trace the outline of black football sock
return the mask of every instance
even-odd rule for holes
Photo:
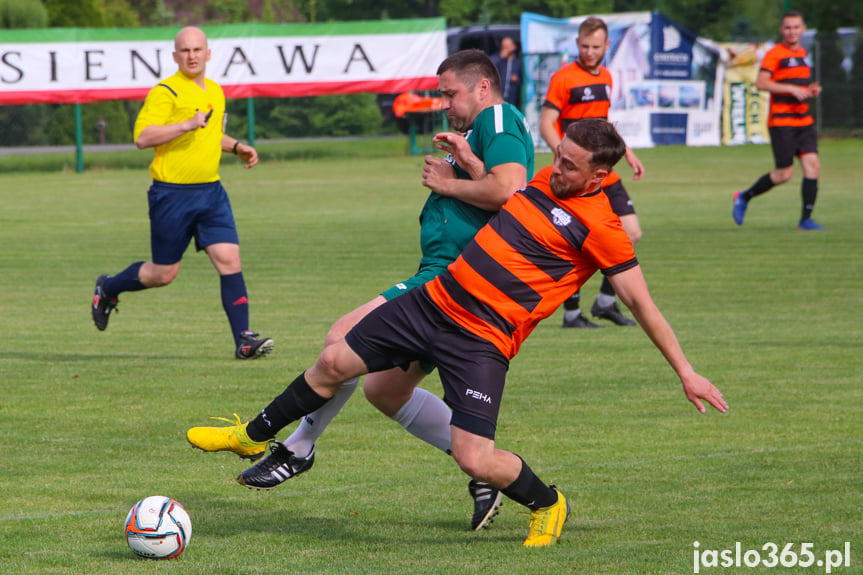
[[[603,280],[600,289],[600,293],[608,295],[613,297],[617,295],[609,280],[606,276],[603,276]]]
[[[249,423],[246,429],[249,438],[258,442],[266,441],[274,437],[282,428],[306,415],[315,411],[329,400],[320,396],[307,384],[304,371],[278,396],[253,419]]]
[[[801,190],[803,206],[802,210],[801,221],[810,218],[814,208],[818,190],[818,179],[803,178],[801,186]]]
[[[514,482],[500,491],[511,499],[533,510],[551,506],[557,502],[558,498],[557,492],[539,479],[526,463],[522,459],[522,467],[518,477]]]
[[[564,302],[564,310],[571,311],[580,309],[580,290],[576,292],[566,300]]]
[[[747,190],[742,193],[741,196],[744,200],[749,201],[754,197],[769,191],[775,185],[771,179],[769,173],[767,173],[761,177]]]
[[[139,279],[139,271],[141,267],[145,262],[141,261],[132,264],[124,270],[116,275],[106,278],[102,286],[103,293],[106,297],[111,298],[115,297],[124,292],[131,292],[143,290],[148,288]]]

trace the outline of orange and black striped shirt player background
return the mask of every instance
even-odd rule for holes
[[[761,63],[760,69],[770,73],[772,81],[806,87],[810,85],[811,70],[806,61],[807,51],[800,44],[793,51],[783,44],[779,43],[766,53]],[[815,123],[809,111],[809,105],[807,100],[799,100],[791,94],[771,94],[769,110],[768,127],[789,126],[807,126]]]
[[[800,12],[789,12],[783,17],[780,29],[782,40],[767,52],[762,60],[756,85],[759,90],[770,91],[768,126],[774,160],[774,169],[758,178],[748,189],[736,192],[733,197],[732,215],[736,225],[742,225],[750,201],[777,186],[788,182],[793,174],[794,157],[799,158],[803,174],[801,185],[802,208],[797,230],[815,231],[825,229],[811,218],[818,194],[818,180],[820,173],[817,136],[808,100],[820,95],[821,87],[810,80],[811,70],[806,60],[807,52],[800,42],[806,27]]]
[[[552,76],[543,106],[559,113],[554,125],[559,137],[563,139],[566,129],[575,122],[589,118],[600,118],[608,121],[614,79],[608,69],[600,64],[593,70],[585,68],[579,59],[561,68]],[[617,172],[611,169],[600,185],[610,201],[613,211],[620,217],[628,217],[626,229],[634,245],[640,240],[641,232],[633,204]],[[621,313],[614,299],[616,294],[608,281],[603,281],[598,296],[591,309],[595,317],[608,319],[619,325],[634,325],[635,322]],[[564,318],[563,327],[599,327],[587,320],[580,310],[580,292],[575,292],[564,304]],[[604,31],[603,27],[595,31]]]

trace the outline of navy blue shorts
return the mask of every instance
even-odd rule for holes
[[[793,165],[794,157],[803,155],[807,153],[817,153],[818,149],[817,142],[817,133],[813,124],[799,127],[791,126],[770,127],[769,130],[776,169],[786,168]]]
[[[444,390],[444,400],[453,411],[451,425],[490,439],[494,437],[509,361],[492,343],[466,331],[447,316],[433,303],[424,287],[418,287],[378,307],[362,319],[346,336],[345,341],[363,360],[370,372],[382,371],[395,367],[406,367],[411,361],[418,360],[434,363],[437,367]]]
[[[216,243],[240,244],[229,199],[225,190],[219,181],[202,184],[176,184],[154,181],[148,192],[150,222],[151,226],[151,250],[153,263],[164,265],[170,265],[180,261],[190,241],[194,237],[197,251]]]

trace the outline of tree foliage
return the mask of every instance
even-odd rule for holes
[[[95,0],[43,0],[48,13],[50,27],[84,27],[99,28],[107,26],[102,12]]]
[[[127,0],[95,0],[96,6],[102,14],[105,25],[109,27],[128,28],[136,27],[140,26],[140,18],[138,14],[132,7]]]
[[[441,0],[440,6],[441,15],[445,17],[449,26],[456,26],[478,24],[517,24],[520,20],[522,12],[531,12],[553,17],[570,17],[589,14],[609,13],[614,10],[614,0],[524,0],[520,2],[510,2],[506,0]]]
[[[440,16],[440,0],[296,0],[295,4],[306,20],[312,22],[419,18]]]
[[[47,26],[48,22],[48,12],[39,0],[0,0],[0,29],[33,28],[42,28]]]

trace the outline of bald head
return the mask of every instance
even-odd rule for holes
[[[203,42],[206,47],[207,43],[207,39],[205,33],[199,28],[192,26],[187,26],[180,30],[175,37],[175,50],[179,50],[179,46],[190,42],[197,43]]]
[[[178,64],[179,70],[188,77],[194,79],[203,86],[205,74],[206,64],[210,59],[211,54],[208,45],[206,35],[201,29],[189,26],[180,30],[175,37],[175,50],[173,54],[174,61]]]

